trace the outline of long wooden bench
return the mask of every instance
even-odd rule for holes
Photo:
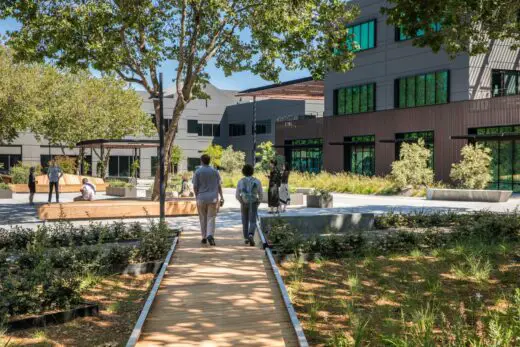
[[[69,220],[92,219],[115,219],[126,218],[155,217],[159,217],[159,202],[144,200],[137,200],[115,199],[113,200],[100,200],[88,202],[83,201],[78,202],[47,204],[41,205],[38,209],[38,217],[42,220],[54,220],[65,219]],[[197,215],[197,210],[195,199],[184,199],[181,198],[165,202],[165,216],[176,216]]]
[[[89,182],[94,184],[97,192],[102,192],[106,191],[107,185],[102,178],[93,177],[85,176],[81,176],[69,174],[64,174],[59,182],[60,188],[61,193],[79,193],[82,186],[82,178],[88,178]],[[36,186],[36,193],[49,193],[49,183],[47,175],[41,175],[34,178],[38,183]],[[12,192],[17,193],[29,193],[29,189],[27,184],[9,184],[10,188]]]

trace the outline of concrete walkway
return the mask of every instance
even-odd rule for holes
[[[263,250],[259,248],[246,246],[243,242],[241,228],[236,225],[237,218],[234,222],[228,221],[226,228],[217,228],[216,247],[200,244],[200,232],[195,228],[182,233],[179,245],[169,266],[144,327],[138,346],[297,346],[297,341],[273,274],[269,266]],[[219,226],[224,223],[220,219]]]

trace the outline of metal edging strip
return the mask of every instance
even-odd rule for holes
[[[133,329],[129,339],[125,347],[134,347],[138,341],[141,334],[144,323],[148,315],[161,283],[172,256],[175,250],[180,236],[176,236],[173,241],[169,252],[168,253],[156,279],[146,302],[136,323]]]
[[[298,318],[290,299],[282,277],[277,266],[273,256],[270,248],[269,248],[266,240],[260,225],[259,218],[257,218],[257,225],[258,233],[260,237],[267,256],[276,279],[285,305],[291,321],[291,323],[298,340],[298,345],[301,347],[308,347],[309,345],[304,333],[303,329]]]

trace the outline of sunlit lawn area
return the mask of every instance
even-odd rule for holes
[[[332,260],[318,260],[305,264],[298,262],[287,263],[284,267],[285,280],[308,339],[315,346],[474,346],[520,346],[520,242],[503,242],[492,244],[476,241],[469,241],[424,253],[418,250],[410,252],[385,256],[372,256],[368,255]]]
[[[59,325],[51,325],[45,328],[34,328],[17,332],[0,335],[0,346],[7,344],[11,347],[22,346],[124,346],[140,313],[143,304],[154,277],[153,273],[139,276],[116,275],[103,279],[92,278],[91,281],[100,281],[82,294],[82,299],[87,302],[99,304],[100,310],[99,316],[93,317],[79,318],[67,323]],[[86,286],[93,283],[85,283]]]

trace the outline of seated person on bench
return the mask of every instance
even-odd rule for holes
[[[82,188],[80,189],[81,195],[81,196],[76,197],[75,196],[74,201],[90,201],[94,200],[96,189],[95,191],[95,187],[93,184],[89,183],[87,178],[83,178],[82,182],[83,184]]]

